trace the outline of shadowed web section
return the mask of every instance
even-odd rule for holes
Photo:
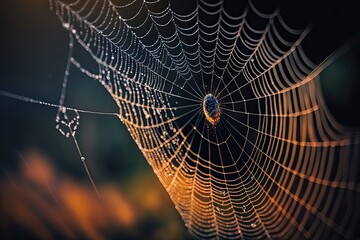
[[[105,87],[119,107],[119,117],[165,188],[192,235],[199,239],[305,239],[320,239],[359,238],[356,227],[359,223],[359,199],[360,186],[358,177],[360,136],[351,133],[332,118],[325,106],[319,88],[318,77],[321,67],[314,64],[305,56],[301,44],[309,29],[296,30],[286,24],[276,7],[262,11],[251,2],[232,4],[220,1],[177,1],[157,0],[152,1],[130,0],[123,1],[107,0],[51,0],[52,7],[70,36],[70,52],[59,106],[64,104],[67,83],[72,67],[79,70]],[[87,61],[73,53],[73,48],[85,49]],[[97,69],[86,66],[89,59],[96,63]],[[69,129],[75,134],[72,124],[78,125],[77,115]],[[63,118],[64,109],[60,108],[58,122]]]

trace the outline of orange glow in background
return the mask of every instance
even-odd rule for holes
[[[125,194],[120,187],[112,183],[105,182],[97,185],[100,194],[98,198],[92,186],[85,182],[79,181],[65,175],[54,167],[45,155],[35,151],[30,151],[19,157],[20,167],[18,173],[12,174],[8,173],[8,178],[1,181],[0,186],[1,191],[0,200],[0,218],[4,239],[15,239],[30,236],[40,239],[53,239],[61,237],[72,239],[86,238],[91,239],[108,239],[109,237],[124,236],[128,239],[169,239],[186,238],[182,235],[184,228],[174,208],[160,184],[154,184],[145,176]],[[143,225],[154,225],[145,232]],[[156,222],[151,224],[153,220],[161,222],[161,228]],[[15,227],[19,231],[14,231]]]

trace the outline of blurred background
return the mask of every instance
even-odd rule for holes
[[[55,117],[58,109],[41,105],[31,104],[0,96],[0,239],[11,239],[37,238],[44,239],[66,238],[87,239],[190,239],[183,222],[170,199],[127,131],[117,117],[80,114],[80,126],[76,136],[100,193],[101,199],[97,198],[85,172],[73,141],[62,136],[55,128]],[[50,11],[48,0],[13,0],[0,3],[1,36],[0,69],[0,89],[47,102],[58,104],[68,51],[68,36],[54,13]],[[304,43],[304,48],[311,60],[318,63],[347,41],[359,35],[359,8],[354,1],[344,1],[337,3],[330,1],[292,1],[284,2],[280,3],[284,17],[295,27],[301,23],[313,23],[313,29]],[[337,120],[355,131],[360,128],[360,77],[359,70],[360,48],[359,43],[329,67],[320,75],[322,89],[326,103]],[[67,91],[66,106],[95,111],[118,112],[116,104],[102,86],[73,68],[71,72]]]

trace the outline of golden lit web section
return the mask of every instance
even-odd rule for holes
[[[70,54],[63,87],[63,92],[59,106],[63,105],[68,78],[72,68],[78,69],[86,75],[102,84],[109,92],[119,107],[119,118],[124,124],[170,196],[191,234],[197,239],[320,239],[357,238],[356,228],[359,223],[360,184],[358,179],[360,138],[335,122],[327,110],[319,91],[318,75],[324,66],[316,66],[305,56],[301,43],[309,30],[296,30],[286,25],[276,8],[272,13],[262,13],[251,2],[238,9],[231,9],[221,1],[186,1],[182,3],[186,10],[180,10],[165,0],[144,1],[140,0],[75,0],[69,1],[51,0],[52,7],[70,36]],[[71,53],[74,47],[82,47],[99,68],[87,68],[81,57]],[[210,104],[211,109],[204,107],[205,102]],[[77,129],[78,124],[77,115],[74,121]]]

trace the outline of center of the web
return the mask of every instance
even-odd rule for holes
[[[220,118],[221,112],[219,103],[217,99],[214,95],[210,94],[208,94],[204,97],[203,104],[203,110],[206,118],[208,122],[209,122],[213,125],[217,124],[220,120]]]

